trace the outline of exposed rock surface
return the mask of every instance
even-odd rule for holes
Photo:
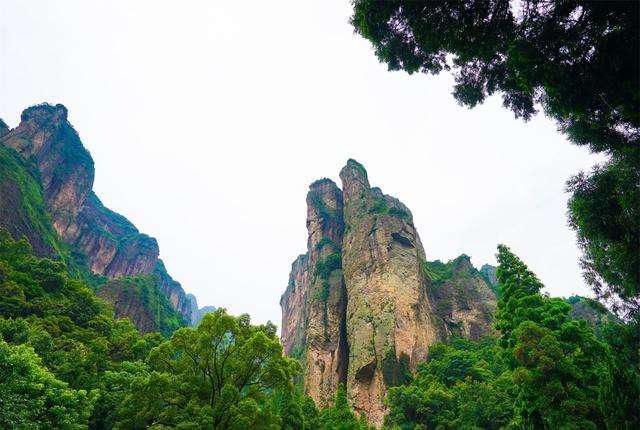
[[[216,312],[217,308],[213,306],[205,306],[201,308],[197,308],[197,303],[196,305],[196,309],[193,313],[191,323],[192,326],[197,326],[206,314]],[[190,295],[188,295],[192,297],[194,296]]]
[[[464,254],[445,264],[439,261],[426,263],[425,268],[429,275],[429,289],[437,316],[442,320],[446,337],[460,336],[476,340],[482,336],[492,332],[493,316],[496,309],[496,297],[493,290],[480,271],[473,267],[469,257]],[[482,267],[493,267],[486,265]]]
[[[37,175],[25,168],[23,161],[15,151],[0,145],[0,227],[6,230],[16,239],[24,237],[30,242],[36,254],[43,256],[55,256],[57,244],[57,235],[48,216],[46,207]]]
[[[114,308],[116,318],[129,318],[143,334],[159,330],[153,310],[143,302],[141,295],[129,283],[116,280],[112,280],[101,286],[97,296],[99,296],[112,304]]]
[[[597,330],[604,324],[607,323],[619,322],[617,317],[596,300],[581,296],[571,296],[566,301],[572,306],[571,317],[584,320]]]
[[[293,264],[287,288],[281,299],[283,315],[281,336],[286,353],[299,359],[304,366],[304,390],[321,406],[325,406],[340,383],[346,383],[349,400],[356,412],[365,414],[371,423],[380,426],[386,411],[383,400],[388,388],[404,382],[408,373],[427,357],[430,345],[453,334],[475,338],[492,330],[490,314],[495,307],[495,295],[481,274],[471,264],[467,256],[444,265],[446,271],[431,270],[408,208],[397,199],[383,194],[379,188],[371,188],[364,167],[352,159],[341,171],[342,191],[330,180],[324,179],[312,183],[307,199],[307,224],[308,234],[307,253],[298,257]]]
[[[347,365],[347,351],[344,330],[346,303],[345,287],[341,269],[341,249],[344,226],[343,220],[342,193],[332,180],[322,179],[312,184],[307,195],[307,226],[308,234],[307,253],[300,256],[294,261],[287,289],[281,300],[283,315],[282,335],[284,348],[286,353],[299,359],[303,365],[305,391],[322,407],[328,405],[339,384],[345,382]]]
[[[291,268],[288,285],[280,301],[282,312],[281,339],[285,354],[296,358],[300,358],[306,343],[307,305],[308,287],[308,279],[309,271],[307,254],[303,254],[298,256],[294,261]]]
[[[142,233],[127,219],[105,207],[92,190],[94,175],[94,163],[89,153],[83,146],[77,133],[67,119],[67,109],[61,105],[42,104],[28,108],[22,113],[20,124],[10,131],[4,123],[0,123],[0,146],[3,151],[13,150],[22,157],[25,166],[34,165],[27,178],[11,178],[11,172],[16,172],[4,164],[11,154],[7,152],[3,158],[2,173],[0,185],[0,213],[2,217],[1,226],[17,237],[26,236],[38,253],[45,255],[54,254],[54,240],[42,240],[47,238],[45,224],[51,223],[55,232],[85,264],[92,273],[114,279],[126,276],[155,276],[157,288],[165,294],[174,309],[187,321],[191,321],[192,315],[197,308],[187,297],[180,284],[170,277],[159,257],[159,248],[155,239]],[[141,329],[145,329],[144,317],[130,314],[131,319],[140,321]],[[39,203],[47,209],[43,216],[33,216],[44,211],[40,208],[35,208]],[[125,315],[118,305],[122,300],[115,300],[116,312]],[[38,202],[38,192],[42,201]],[[113,293],[108,298],[116,298]]]
[[[494,266],[488,264],[484,264],[480,269],[480,273],[484,278],[489,285],[495,292],[498,284],[498,281],[496,272],[497,268]]]

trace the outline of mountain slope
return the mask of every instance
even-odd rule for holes
[[[78,134],[67,120],[67,111],[64,106],[43,104],[28,108],[22,113],[20,124],[10,131],[4,124],[0,129],[0,225],[16,238],[26,237],[37,254],[43,256],[58,256],[93,280],[92,285],[96,288],[105,281],[128,277],[149,277],[155,290],[165,298],[169,306],[166,310],[177,314],[183,325],[190,323],[197,308],[195,301],[189,299],[179,283],[172,279],[159,256],[159,247],[155,239],[141,232],[125,217],[105,207],[92,190],[94,175],[94,163],[89,153],[83,146]],[[105,298],[113,299],[118,316],[130,316],[134,321],[139,317],[124,310],[141,309],[137,304],[123,300],[133,295],[109,294]],[[139,326],[143,331],[160,330],[159,321]],[[114,292],[114,284],[109,284],[109,291]]]

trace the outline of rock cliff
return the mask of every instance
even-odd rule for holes
[[[364,414],[374,425],[380,425],[386,412],[383,400],[389,387],[403,383],[420,362],[427,358],[430,345],[451,336],[478,337],[491,331],[491,317],[496,301],[495,295],[483,275],[472,266],[466,255],[447,263],[426,261],[423,246],[414,225],[410,210],[396,198],[383,194],[379,188],[370,186],[366,170],[353,159],[340,171],[341,189],[328,179],[322,179],[311,184],[307,198],[307,252],[297,258],[293,264],[287,288],[281,299],[283,316],[281,334],[285,352],[301,361],[304,369],[304,389],[321,406],[325,406],[339,384],[346,384],[349,401],[356,412]]]
[[[0,124],[0,168],[0,225],[16,237],[25,236],[40,255],[59,255],[64,252],[61,248],[69,248],[76,261],[95,275],[109,279],[140,276],[152,276],[156,287],[167,299],[173,309],[188,323],[197,309],[192,300],[188,299],[180,284],[172,279],[159,258],[159,248],[155,239],[142,233],[125,217],[105,207],[92,190],[94,178],[94,163],[89,153],[83,146],[78,134],[67,120],[67,108],[61,105],[42,104],[28,108],[22,113],[20,124],[10,131],[4,123]],[[129,303],[124,306],[126,295],[116,294],[117,284],[111,284],[104,296],[113,301],[118,316],[130,316],[142,330],[152,329],[141,315],[134,315],[126,310],[137,308]]]

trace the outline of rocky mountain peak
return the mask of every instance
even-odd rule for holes
[[[342,182],[342,190],[344,194],[344,202],[357,200],[370,191],[370,187],[367,172],[363,165],[353,159],[349,159],[344,167],[340,170],[340,178]],[[345,219],[359,208],[347,208]]]
[[[127,218],[105,207],[92,190],[94,177],[94,163],[92,157],[84,147],[77,132],[69,122],[67,108],[60,104],[52,105],[45,103],[25,109],[22,114],[20,124],[12,130],[0,132],[0,146],[15,151],[22,160],[13,160],[13,154],[0,154],[15,162],[14,170],[20,168],[26,173],[19,181],[6,179],[0,186],[0,212],[14,214],[0,220],[0,226],[15,234],[26,235],[33,243],[34,249],[45,254],[53,253],[53,247],[38,242],[38,234],[34,234],[34,230],[47,230],[44,224],[51,223],[54,231],[92,273],[110,279],[140,276],[151,276],[155,281],[154,287],[167,299],[173,309],[180,314],[185,322],[190,322],[193,310],[182,287],[170,277],[159,258],[159,247],[155,239],[139,231]],[[44,207],[39,210],[45,213],[33,220],[33,211],[22,210],[27,197],[35,198],[23,182],[28,180],[33,182],[36,188],[41,188]],[[118,315],[126,316],[126,309],[139,308],[138,304],[125,304],[132,294],[116,294],[122,283],[111,283],[106,298],[113,298],[116,307],[121,305],[123,309],[116,309]],[[143,324],[145,330],[154,330],[147,321]],[[37,171],[37,175],[31,175],[30,171]]]
[[[304,369],[304,389],[321,406],[325,406],[341,382],[346,384],[349,401],[356,412],[364,414],[373,424],[380,425],[386,412],[383,400],[389,387],[403,383],[408,372],[426,359],[430,344],[456,334],[471,337],[491,330],[482,301],[495,304],[495,297],[466,254],[449,263],[426,262],[423,246],[413,223],[410,209],[397,199],[384,194],[380,188],[370,186],[366,169],[355,160],[349,160],[340,173],[342,191],[331,180],[322,179],[311,184],[307,199],[307,224],[308,232],[307,253],[297,258],[292,267],[289,283],[281,301],[283,313],[282,340],[286,353],[299,359]]]
[[[67,122],[68,110],[64,105],[60,104],[53,105],[46,103],[41,104],[30,107],[24,110],[21,115],[21,122],[32,121],[40,127],[42,128],[49,127],[57,127]]]

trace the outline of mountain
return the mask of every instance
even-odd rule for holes
[[[356,412],[364,414],[373,424],[380,425],[386,412],[383,400],[388,388],[403,383],[416,366],[427,358],[430,345],[456,335],[475,339],[492,332],[492,315],[496,306],[496,296],[486,274],[473,268],[467,255],[463,255],[447,263],[427,261],[409,209],[396,198],[383,194],[379,188],[370,186],[366,169],[356,161],[350,159],[340,173],[342,189],[329,179],[321,179],[311,184],[307,197],[307,252],[294,261],[286,290],[281,299],[282,315],[281,337],[286,354],[301,360],[305,392],[321,407],[328,405],[340,384],[346,384],[349,401]]]
[[[14,238],[26,237],[37,255],[64,259],[68,266],[87,279],[99,295],[113,303],[117,317],[130,317],[142,332],[159,330],[168,333],[180,325],[190,324],[198,309],[194,297],[189,298],[180,284],[169,275],[159,255],[159,247],[155,239],[141,232],[125,217],[107,208],[92,190],[94,178],[94,161],[83,145],[78,134],[67,119],[67,109],[62,105],[41,104],[23,110],[19,126],[11,130],[0,120],[0,228],[6,229]]]

